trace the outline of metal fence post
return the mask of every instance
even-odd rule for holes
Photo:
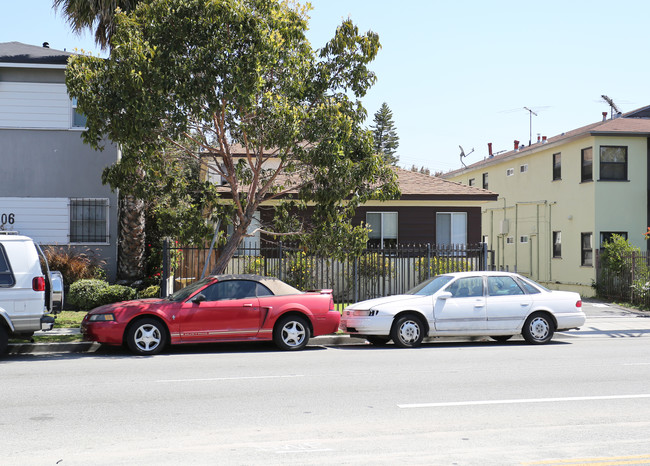
[[[281,240],[278,245],[279,261],[279,265],[278,278],[283,281],[283,244]]]
[[[431,244],[427,242],[427,248],[426,275],[426,279],[430,279],[431,277],[431,271],[432,267],[431,260]],[[420,279],[420,277],[417,278]]]
[[[166,237],[163,241],[162,262],[162,268],[160,290],[160,297],[164,298],[170,294],[167,288],[168,280],[170,276],[170,239]]]
[[[481,265],[480,266],[480,271],[484,271],[488,270],[487,265],[487,257],[488,251],[487,246],[488,246],[486,242],[482,242],[481,245],[481,253],[479,260]],[[532,261],[531,263],[531,269],[532,267]]]

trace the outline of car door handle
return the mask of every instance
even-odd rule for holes
[[[253,307],[253,304],[251,303],[245,303],[244,302],[243,307]]]

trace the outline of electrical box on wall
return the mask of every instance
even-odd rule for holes
[[[500,234],[508,234],[509,232],[509,220],[505,219],[506,220],[502,220],[500,226]]]

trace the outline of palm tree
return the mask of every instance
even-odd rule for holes
[[[110,45],[110,41],[115,29],[114,19],[116,7],[126,12],[132,11],[140,0],[53,0],[53,7],[56,11],[60,10],[74,32],[78,34],[87,29],[95,30],[95,42],[105,51]]]
[[[115,24],[114,20],[116,7],[126,12],[132,11],[141,0],[53,0],[53,8],[57,11],[61,11],[74,32],[79,34],[88,29],[95,30],[95,42],[104,50],[110,48],[111,37],[115,31]],[[119,209],[118,256],[118,278],[129,280],[134,280],[141,277],[144,271],[145,226],[144,205],[143,201],[131,195],[120,194]]]

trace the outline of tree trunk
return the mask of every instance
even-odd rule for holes
[[[220,254],[215,266],[211,272],[212,275],[225,273],[224,272],[229,262],[235,253],[243,237],[243,231],[240,226],[240,228],[235,229],[235,230],[224,247],[220,252]]]
[[[145,225],[144,202],[130,195],[126,195],[120,197],[119,222],[118,257],[118,279],[133,281],[144,276]]]

